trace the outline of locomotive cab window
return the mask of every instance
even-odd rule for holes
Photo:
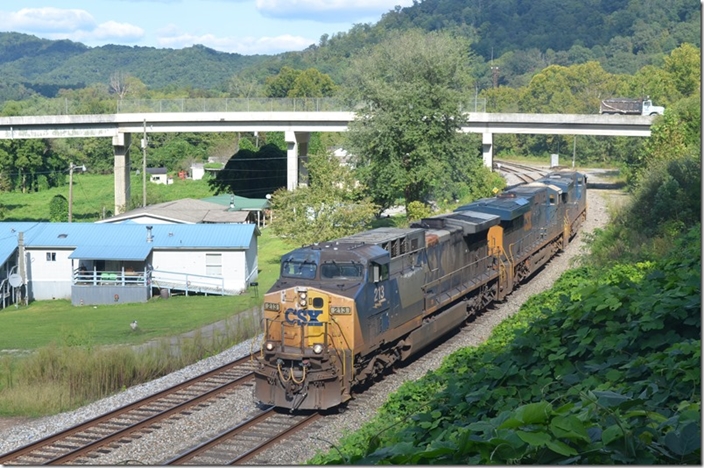
[[[556,203],[556,198],[554,194],[550,194],[549,199],[549,205],[555,205]]]
[[[568,202],[568,196],[569,194],[565,192],[564,191],[561,195],[561,201],[564,205],[565,204]]]
[[[358,278],[363,276],[363,272],[362,265],[350,263],[325,263],[321,265],[321,279],[346,278]]]
[[[282,263],[281,274],[282,277],[313,279],[316,275],[317,266],[315,262],[292,260],[287,260]]]
[[[382,264],[372,263],[370,279],[375,283],[382,281],[388,280],[389,276],[389,264]]]

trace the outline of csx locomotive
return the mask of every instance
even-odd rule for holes
[[[509,189],[492,198],[485,198],[460,207],[452,213],[425,218],[407,228],[378,228],[331,241],[299,248],[282,256],[280,277],[264,297],[264,339],[255,372],[255,397],[264,404],[291,409],[329,409],[352,399],[354,387],[371,381],[397,362],[405,360],[456,328],[491,302],[501,300],[560,250],[564,250],[586,217],[587,184],[585,174],[564,171],[552,173],[537,181]]]

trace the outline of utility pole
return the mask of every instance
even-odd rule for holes
[[[146,183],[146,149],[147,145],[146,124],[146,119],[144,119],[143,138],[141,144],[143,152],[142,171],[142,181],[143,207],[146,207],[147,202]]]
[[[69,171],[69,185],[68,218],[68,222],[71,223],[72,221],[72,214],[73,192],[73,173],[74,169],[81,169],[84,173],[86,169],[85,165],[77,166],[70,162]]]
[[[496,88],[498,85],[498,80],[499,68],[498,66],[494,66],[493,61],[493,48],[492,46],[491,53],[491,60],[490,64],[491,64],[490,68],[492,73],[492,78],[493,88]]]
[[[72,221],[72,212],[73,190],[73,174],[74,166],[72,162],[70,162],[69,171],[69,201],[68,206],[68,222],[71,223]]]
[[[573,145],[573,151],[572,168],[576,167],[575,166],[576,150],[576,135],[574,136]]]

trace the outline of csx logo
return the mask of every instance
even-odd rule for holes
[[[298,325],[321,326],[323,323],[318,320],[318,316],[322,314],[323,310],[309,310],[288,308],[285,313],[285,320],[292,324]]]

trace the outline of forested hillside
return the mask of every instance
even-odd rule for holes
[[[66,40],[56,41],[40,39],[30,35],[15,33],[0,33],[0,95],[0,101],[28,96],[33,91],[47,97],[54,97],[60,88],[82,88],[95,83],[108,83],[111,76],[117,73],[129,74],[138,78],[149,88],[191,88],[207,90],[220,87],[234,75],[262,60],[264,56],[249,56],[220,52],[198,45],[178,50],[112,45],[90,48],[84,45]]]
[[[73,88],[108,82],[112,74],[123,73],[136,77],[150,89],[185,88],[239,92],[226,84],[236,74],[240,82],[263,84],[266,78],[277,74],[285,66],[300,70],[314,68],[330,76],[339,85],[344,85],[351,58],[388,38],[394,31],[417,28],[427,31],[451,30],[470,39],[472,52],[477,58],[476,76],[478,89],[490,88],[493,84],[517,86],[526,84],[533,72],[554,64],[566,66],[597,60],[609,73],[634,73],[645,65],[661,65],[662,58],[684,42],[700,47],[700,3],[690,0],[674,0],[666,2],[644,2],[640,0],[576,0],[556,1],[506,0],[489,2],[485,0],[425,0],[408,7],[389,11],[376,24],[358,24],[348,31],[322,36],[318,43],[301,52],[291,52],[273,56],[248,56],[219,52],[199,45],[178,50],[110,45],[92,48],[66,40],[52,41],[16,33],[0,33],[0,101],[25,98],[35,92],[52,98],[60,88]],[[492,74],[491,66],[497,67],[497,75]]]
[[[491,87],[494,82],[491,66],[497,67],[496,85],[525,85],[533,72],[554,64],[566,66],[596,60],[610,73],[634,73],[643,66],[660,64],[663,57],[684,42],[701,46],[700,4],[691,0],[676,0],[665,2],[644,2],[640,0],[562,0],[507,0],[497,1],[475,0],[426,0],[405,8],[398,8],[389,12],[375,25],[359,24],[347,32],[321,37],[320,43],[301,53],[288,53],[276,58],[279,64],[303,68],[314,66],[341,83],[348,64],[347,59],[365,48],[381,42],[394,30],[416,28],[428,31],[451,30],[472,40],[471,50],[484,65],[475,71],[479,90]],[[272,67],[274,61],[265,61],[262,66]]]

